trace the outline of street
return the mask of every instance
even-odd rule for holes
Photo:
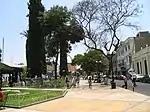
[[[137,87],[135,87],[135,92],[140,93],[145,95],[150,96],[150,84],[143,83],[137,82],[135,83],[137,83]],[[123,80],[115,80],[117,86],[121,87],[124,83]],[[131,80],[128,80],[128,89],[131,90],[132,90],[132,84]]]

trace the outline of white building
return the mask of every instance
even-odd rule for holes
[[[132,57],[132,62],[133,60],[132,66],[136,73],[144,75],[149,75],[150,73],[150,46],[146,45],[147,46],[143,49],[142,47],[140,51],[134,53]]]
[[[150,46],[150,33],[147,31],[143,31],[145,32],[140,32],[135,36],[137,37],[130,37],[125,40],[126,41],[121,42],[119,48],[118,48],[116,53],[117,59],[117,68],[118,74],[122,74],[124,73],[131,68],[136,69],[136,72],[140,74],[149,74],[150,70],[149,72],[149,57],[147,56],[149,51],[146,51],[150,48],[145,46]],[[147,68],[143,68],[144,65]],[[145,60],[144,62],[142,61]],[[135,65],[136,63],[136,67]]]
[[[134,48],[134,37],[130,37],[128,38],[123,42],[121,42],[119,47],[117,51],[116,50],[117,60],[117,68],[118,74],[122,74],[122,72],[124,72],[129,69],[131,68],[132,59],[132,55]]]

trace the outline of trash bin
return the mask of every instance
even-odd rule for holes
[[[111,89],[116,89],[116,83],[111,81]]]

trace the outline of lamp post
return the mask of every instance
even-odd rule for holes
[[[99,64],[103,62],[100,60],[99,60],[97,61],[96,62],[98,66],[96,67],[98,67],[97,72],[98,70],[98,83],[101,83],[100,77]]]

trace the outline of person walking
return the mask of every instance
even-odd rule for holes
[[[76,79],[74,75],[72,80],[73,84],[74,89],[76,86]]]
[[[89,85],[89,88],[92,89],[92,77],[89,77],[88,81]]]
[[[79,74],[77,74],[76,80],[77,84],[78,89],[79,88],[80,78]]]
[[[66,81],[65,79],[67,87],[69,90],[69,82],[70,82],[68,77],[66,75]]]
[[[134,87],[137,86],[136,81],[137,78],[136,75],[132,75],[132,82]]]
[[[122,87],[126,89],[127,89],[127,77],[125,76],[123,76],[124,84]]]

